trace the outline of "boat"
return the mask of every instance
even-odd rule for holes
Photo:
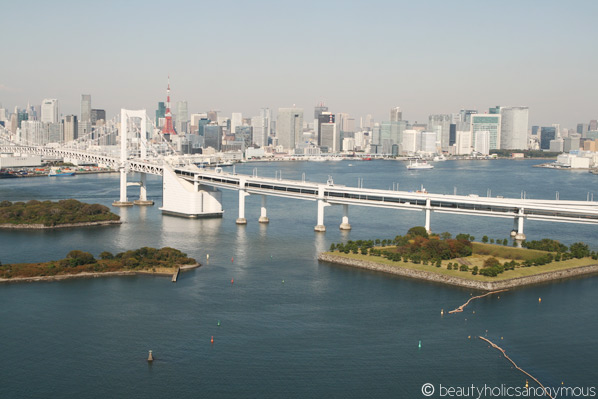
[[[75,175],[75,172],[68,170],[69,171],[64,171],[58,168],[51,168],[51,169],[48,175],[50,177],[54,177],[71,176]]]
[[[18,177],[18,175],[8,172],[10,171],[5,171],[3,170],[1,171],[0,172],[0,178],[14,178]]]
[[[428,169],[432,169],[435,167],[434,166],[426,162],[427,161],[420,162],[416,159],[415,162],[411,161],[406,167],[410,170]]]
[[[442,155],[435,156],[433,159],[433,161],[446,161],[447,159],[444,155],[440,154]]]

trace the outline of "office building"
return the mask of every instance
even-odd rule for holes
[[[320,116],[324,113],[328,112],[328,107],[326,106],[322,103],[320,103],[320,105],[314,107],[314,132],[318,145],[319,145],[321,141],[319,136],[320,128],[320,124],[324,122],[320,122]]]
[[[44,99],[42,103],[41,112],[41,122],[54,123],[59,123],[59,118],[58,99]]]
[[[187,101],[177,101],[176,105],[175,122],[175,131],[179,134],[183,134],[187,133],[187,130],[189,118],[188,109],[188,105]]]
[[[412,129],[408,129],[403,131],[402,140],[402,153],[409,155],[415,154],[419,149],[418,141],[421,141],[420,137],[417,135],[422,133]]]
[[[572,151],[579,150],[581,146],[581,135],[576,133],[574,133],[563,139],[563,151],[568,153]]]
[[[500,149],[517,150],[526,150],[528,145],[527,140],[529,113],[528,107],[500,107],[501,122],[500,143]]]
[[[477,152],[480,152],[476,143],[477,137],[478,137],[476,133],[479,131],[488,132],[488,142],[489,150],[498,149],[500,148],[501,132],[501,114],[496,114],[492,115],[486,114],[476,114],[471,116],[471,129],[472,145]],[[479,148],[485,149],[484,144],[481,144]]]
[[[340,144],[341,136],[336,123],[332,122],[320,124],[320,133],[321,143],[320,147],[323,152],[336,153],[340,152]]]
[[[66,115],[63,120],[64,138],[64,143],[69,142],[77,139],[78,135],[78,121],[76,115]]]
[[[278,111],[276,126],[276,136],[278,139],[278,144],[282,146],[283,148],[291,150],[295,148],[298,144],[302,142],[303,136],[303,110],[299,108],[279,108]]]
[[[491,135],[491,132],[487,130],[476,130],[475,133],[475,139],[474,150],[478,153],[484,155],[489,155]]]
[[[445,114],[439,114],[435,115],[430,115],[428,119],[428,131],[436,132],[437,136],[436,140],[439,144],[440,150],[443,151],[448,151],[450,140],[450,127],[452,118],[451,115]]]
[[[392,107],[390,111],[390,121],[393,122],[397,122],[402,120],[402,113],[400,107]]]
[[[92,109],[91,112],[91,124],[92,126],[96,126],[98,121],[106,121],[106,111],[101,109]]]
[[[208,148],[210,147],[217,151],[221,151],[223,130],[222,126],[214,124],[209,124],[204,126],[204,148]]]
[[[471,145],[472,141],[471,136],[471,130],[465,131],[456,131],[455,155],[467,155],[471,154],[472,150],[472,146]]]
[[[422,152],[431,154],[435,153],[437,148],[436,145],[436,132],[421,131],[417,133],[420,135],[420,141],[419,150]]]
[[[162,127],[163,122],[165,118],[166,108],[165,103],[163,102],[159,102],[158,104],[158,108],[155,112],[155,125],[158,127]]]
[[[549,150],[550,148],[550,142],[551,140],[555,140],[557,137],[556,127],[541,127],[540,132],[540,149],[545,150]]]

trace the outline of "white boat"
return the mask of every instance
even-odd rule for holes
[[[410,162],[406,167],[410,170],[428,169],[432,169],[435,167],[425,161],[420,162],[416,159],[415,162],[411,161]]]
[[[433,159],[433,161],[445,161],[447,160],[445,156],[443,155],[438,155],[440,156],[435,156]]]

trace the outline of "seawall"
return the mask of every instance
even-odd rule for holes
[[[47,226],[43,224],[9,224],[11,223],[0,224],[0,229],[27,229],[38,230],[45,229],[68,228],[74,227],[97,226],[111,225],[118,224],[122,224],[121,220],[106,220],[108,221],[85,222],[79,223],[75,223],[63,224],[51,226]]]
[[[472,280],[425,271],[405,268],[400,266],[392,266],[379,263],[333,255],[328,253],[319,253],[318,260],[331,263],[388,273],[416,279],[430,281],[484,291],[491,291],[507,289],[569,278],[584,275],[598,273],[598,264],[571,268],[562,270],[539,273],[535,275],[494,281],[484,281]]]

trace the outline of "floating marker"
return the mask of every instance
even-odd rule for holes
[[[211,343],[213,344],[214,343],[214,339],[212,335],[211,337]]]
[[[503,340],[503,337],[501,335],[501,340]]]
[[[468,339],[471,339],[471,336],[468,336]]]
[[[441,309],[441,315],[445,314],[444,313],[443,309]]]
[[[149,350],[149,355],[147,361],[149,362],[153,362],[152,350]]]
[[[529,388],[528,380],[526,378],[526,381],[525,388]]]
[[[540,304],[542,300],[541,301],[541,296],[538,300]]]
[[[222,325],[221,324],[220,320],[218,320],[217,325],[218,326]]]
[[[421,348],[421,340],[419,340],[419,343],[418,348],[422,349]]]
[[[234,282],[234,279],[231,279],[231,284],[235,283]]]
[[[473,311],[473,314],[475,314],[475,311]]]
[[[208,254],[207,253],[206,258],[209,262],[209,259],[210,255]]]
[[[284,282],[284,278],[282,281],[283,285],[285,281]]]

